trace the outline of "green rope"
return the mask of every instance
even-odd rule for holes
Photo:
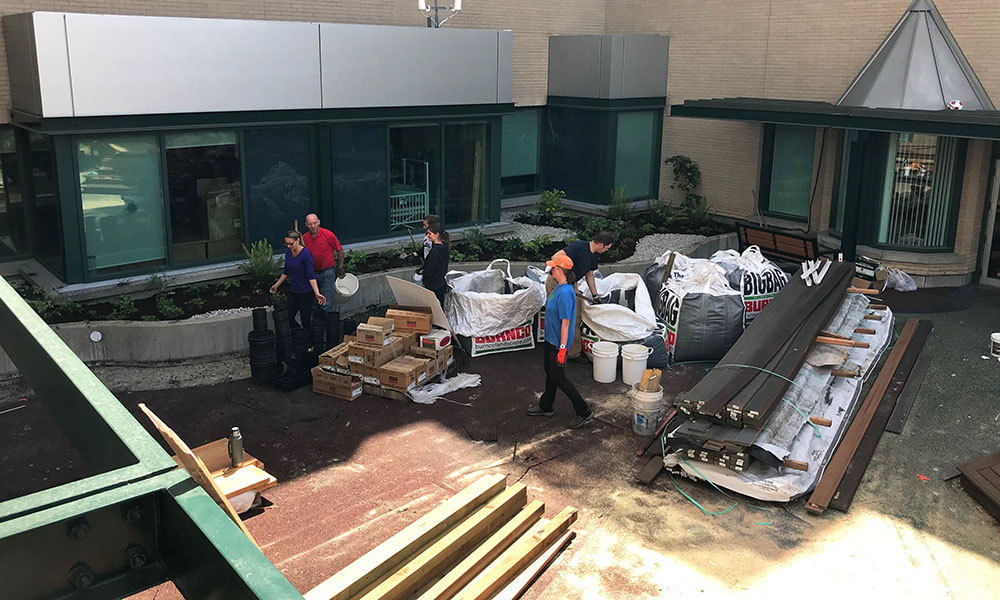
[[[822,436],[819,429],[817,425],[812,422],[807,415],[792,402],[786,398],[783,397],[782,400],[791,406],[796,411],[802,416],[806,423],[813,427],[814,431],[815,429],[814,437],[821,438]]]
[[[778,377],[799,388],[805,391],[803,387],[792,380],[780,374],[757,366],[732,363],[719,365],[715,368],[730,367],[734,367],[755,369]]]

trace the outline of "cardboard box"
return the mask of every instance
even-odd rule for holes
[[[425,372],[428,379],[440,372],[441,361],[439,351],[432,349],[415,346],[408,351],[408,355],[418,358],[427,359],[428,363]]]
[[[389,309],[386,313],[386,318],[392,319],[396,330],[404,330],[413,331],[419,333],[427,333],[431,331],[431,316],[430,311],[426,313],[408,310],[394,309]]]
[[[388,334],[392,333],[396,324],[392,319],[388,318],[372,316],[368,319],[367,324],[371,326],[380,327]]]
[[[353,342],[349,344],[348,354],[350,362],[372,367],[379,367],[404,353],[403,339],[396,337],[392,337],[388,343],[380,345],[368,344],[360,342]]]
[[[407,391],[423,383],[427,377],[426,371],[429,359],[410,356],[401,356],[382,366],[380,370],[380,377],[382,387],[403,391]]]
[[[380,385],[380,368],[352,363],[351,366],[352,374],[361,378],[364,383],[371,385]]]
[[[438,329],[426,334],[420,335],[420,346],[424,348],[432,348],[436,350],[439,350],[450,345],[451,343],[451,336],[450,332]]]
[[[449,346],[439,351],[438,359],[440,363],[438,371],[443,371],[447,369],[447,367],[454,363],[454,346]]]
[[[350,363],[348,355],[349,343],[343,343],[334,347],[319,355],[318,360],[320,366],[332,366],[336,372],[343,374],[350,374],[349,367]]]
[[[358,342],[374,345],[384,345],[388,344],[392,341],[393,337],[391,333],[386,333],[382,327],[365,324],[358,324],[356,331]]]
[[[420,334],[414,331],[406,330],[395,330],[395,335],[402,338],[404,341],[404,352],[408,352],[413,347],[418,345]]]
[[[343,375],[329,372],[320,365],[311,370],[314,392],[340,399],[352,400],[361,395],[363,382],[360,377],[349,375]]]

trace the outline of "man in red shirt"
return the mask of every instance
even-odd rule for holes
[[[344,276],[344,251],[338,239],[334,233],[327,229],[320,227],[320,220],[316,214],[309,214],[304,221],[308,231],[302,238],[305,246],[313,256],[314,266],[318,287],[323,295],[332,300],[335,292],[334,287],[336,279]],[[334,302],[327,302],[323,309],[330,313],[335,310]]]

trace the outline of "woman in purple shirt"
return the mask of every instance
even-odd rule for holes
[[[295,320],[296,312],[300,314],[301,326],[307,330],[310,326],[313,297],[321,307],[326,303],[326,299],[319,291],[313,266],[313,258],[309,250],[302,245],[301,233],[294,231],[288,231],[284,238],[286,249],[283,271],[276,283],[270,287],[270,291],[273,295],[286,279],[290,280],[290,289],[287,297],[289,325],[293,327],[299,326]]]

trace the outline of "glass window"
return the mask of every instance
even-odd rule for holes
[[[811,191],[815,129],[808,127],[780,125],[767,128],[766,134],[770,139],[765,139],[765,152],[770,150],[770,168],[762,174],[761,193],[762,209],[767,212],[799,219],[808,219]]]
[[[654,162],[660,138],[658,127],[658,113],[654,111],[631,111],[618,113],[614,188],[624,188],[628,199],[646,199],[655,195],[652,186],[654,170],[659,168]]]
[[[29,152],[27,158],[29,178],[30,203],[29,214],[33,229],[37,234],[32,236],[32,251],[34,255],[60,275],[64,273],[63,255],[62,226],[58,200],[58,191],[51,140],[49,136],[29,132],[28,137]]]
[[[501,196],[521,195],[540,191],[539,162],[539,146],[538,139],[540,110],[535,108],[516,109],[514,114],[502,116],[502,125]]]
[[[244,132],[244,148],[247,179],[249,242],[267,239],[276,250],[283,249],[283,234],[291,229],[296,218],[301,225],[313,206],[312,158],[310,151],[310,131],[306,128],[249,130]]]
[[[197,262],[210,259],[230,257],[241,254],[243,241],[243,207],[241,185],[241,163],[236,133],[231,131],[168,133],[165,138],[173,255],[175,263]]]
[[[25,213],[22,192],[21,172],[16,150],[16,138],[14,130],[10,128],[0,129],[0,259],[26,253],[26,230]]]
[[[549,107],[546,111],[546,132],[544,149],[545,173],[545,188],[561,189],[572,199],[608,204],[610,197],[610,187],[600,190],[602,155],[602,129],[606,130],[607,114],[599,111],[557,107]]]
[[[490,187],[487,126],[484,122],[470,124],[453,124],[445,125],[444,132],[445,143],[444,222],[451,226],[488,220],[490,213]]]
[[[88,270],[108,272],[141,266],[162,265],[166,259],[166,242],[159,147],[157,136],[150,134],[102,136],[76,139],[87,262]]]
[[[410,228],[420,230],[423,218],[428,214],[438,213],[440,158],[440,139],[441,131],[439,125],[393,127],[389,129],[390,156],[389,169],[389,230],[400,231]]]
[[[386,126],[381,124],[346,124],[331,126],[333,201],[334,231],[342,242],[348,242],[383,237],[388,230],[388,214],[387,141]]]
[[[837,194],[836,201],[833,203],[831,219],[832,223],[831,229],[838,234],[843,231],[843,225],[847,191],[847,175],[849,167],[850,149],[853,142],[857,141],[857,130],[848,130],[844,132],[837,182]]]
[[[896,246],[924,248],[944,248],[950,245],[951,224],[954,205],[952,194],[961,175],[956,168],[959,145],[958,139],[918,134],[899,133],[889,135],[889,147],[880,206],[876,242]]]

